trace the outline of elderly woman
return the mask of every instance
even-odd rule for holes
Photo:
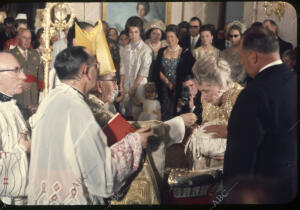
[[[147,78],[149,73],[149,69],[152,61],[152,53],[150,48],[145,44],[141,38],[141,34],[143,30],[142,22],[137,19],[133,19],[127,24],[129,33],[130,41],[129,45],[126,46],[124,50],[124,54],[121,54],[120,65],[120,88],[121,94],[126,95],[120,105],[126,107],[126,113],[124,113],[127,117],[136,120],[137,120],[142,108],[131,103],[130,96],[136,95],[137,100],[141,101],[144,93],[143,89],[143,85],[147,83]]]
[[[242,88],[238,83],[231,82],[230,74],[231,70],[229,65],[225,60],[211,56],[208,56],[196,61],[195,65],[193,67],[193,72],[195,76],[199,91],[201,91],[201,100],[203,108],[202,117],[202,124],[194,129],[193,132],[189,138],[185,148],[185,152],[189,160],[190,168],[194,170],[203,169],[214,166],[222,166],[224,153],[226,148],[227,126],[232,108]]]
[[[232,21],[234,22],[229,23],[227,27],[226,36],[227,36],[231,43],[231,47],[226,49],[225,50],[221,52],[220,56],[228,62],[230,66],[231,70],[231,79],[235,82],[239,83],[244,86],[246,83],[246,78],[247,74],[245,70],[241,64],[240,63],[240,57],[238,51],[242,35],[246,29],[246,28],[241,22],[237,21]]]
[[[212,27],[210,26],[212,25],[203,25],[200,30],[201,46],[193,50],[192,53],[196,60],[200,59],[206,56],[211,56],[218,57],[220,53],[219,49],[213,46],[213,42],[214,36],[213,37],[214,32]]]
[[[158,98],[161,104],[162,119],[163,121],[168,120],[175,116],[177,111],[176,108],[177,108],[178,94],[180,92],[182,81],[181,81],[184,76],[190,73],[195,60],[194,59],[191,53],[188,49],[183,49],[178,45],[179,39],[179,31],[176,25],[170,24],[166,29],[166,38],[168,46],[160,49],[158,53],[157,59],[155,65],[154,80],[156,84],[158,92]]]
[[[151,48],[152,52],[152,59],[153,57],[152,63],[150,68],[148,80],[150,81],[154,81],[153,74],[154,69],[154,65],[156,60],[159,49],[160,49],[167,46],[167,43],[165,39],[164,41],[165,35],[165,26],[163,22],[159,20],[155,20],[149,23],[146,29],[146,38],[145,43]]]

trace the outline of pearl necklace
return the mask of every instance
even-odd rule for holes
[[[170,49],[172,48],[168,47],[168,51],[173,52],[175,52],[179,50],[180,48],[180,46],[178,44],[177,47],[174,49]]]
[[[149,42],[149,45],[153,50],[159,48],[161,46],[161,42],[159,40],[159,42],[154,48],[153,45],[152,46],[151,42]]]

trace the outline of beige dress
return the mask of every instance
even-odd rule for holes
[[[237,83],[232,83],[228,91],[225,92],[226,96],[226,103],[224,107],[216,106],[201,99],[203,109],[202,116],[203,121],[201,125],[196,127],[193,132],[188,141],[185,147],[185,152],[189,161],[189,168],[193,170],[199,170],[208,168],[213,167],[222,166],[224,161],[215,158],[219,156],[223,156],[226,148],[226,139],[221,138],[217,138],[212,139],[213,133],[205,133],[203,128],[209,125],[227,125],[232,109],[239,94],[243,88]]]
[[[217,58],[220,54],[220,50],[214,47],[210,50],[209,51],[205,50],[206,49],[202,46],[201,46],[197,48],[192,51],[192,53],[195,59],[197,60],[203,58],[205,56],[213,56]]]

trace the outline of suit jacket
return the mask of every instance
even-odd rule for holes
[[[3,29],[0,33],[0,50],[3,50],[4,44],[5,42],[11,38],[13,37],[9,34],[6,34],[4,30]]]
[[[195,122],[200,125],[202,122],[202,110],[201,97],[201,93],[199,90],[194,98],[194,102],[195,110],[194,108],[193,113],[197,116],[198,120]],[[178,114],[179,115],[186,113],[190,113],[191,111],[190,107],[187,105],[185,105]]]
[[[185,38],[179,41],[179,44],[182,48],[186,48],[190,50],[191,52],[191,37],[190,35]],[[199,36],[198,42],[197,40],[196,45],[194,49],[195,49],[201,46],[201,39]]]
[[[282,53],[289,49],[293,49],[293,48],[292,44],[283,40],[279,37],[278,38],[280,50],[280,55],[284,54]]]
[[[278,179],[283,186],[282,190],[286,196],[281,198],[284,201],[291,200],[297,191],[297,92],[297,77],[295,73],[290,71],[286,64],[279,64],[268,68],[258,74],[251,83],[249,83],[243,91],[239,95],[231,113],[228,125],[228,134],[227,147],[224,160],[224,181],[228,183],[229,180],[240,175],[253,175]]]
[[[44,81],[44,72],[43,67],[39,53],[35,50],[31,49],[28,49],[27,61],[23,56],[22,54],[19,50],[18,47],[17,47],[9,51],[16,57],[22,67],[25,74],[28,75],[28,74],[32,75],[42,82]],[[28,91],[24,91],[20,94],[14,96],[23,114],[26,120],[29,116],[28,106],[32,104],[33,105],[38,105],[39,103],[39,92],[41,89],[39,86],[39,82],[30,82],[30,86]]]

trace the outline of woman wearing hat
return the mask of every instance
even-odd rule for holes
[[[238,51],[242,35],[246,29],[245,25],[238,21],[234,21],[230,23],[229,23],[227,27],[226,36],[229,39],[231,43],[231,47],[226,49],[222,51],[220,56],[228,62],[231,68],[231,79],[235,82],[237,82],[241,84],[241,85],[245,85],[246,84],[246,80],[247,74],[245,70],[241,64],[240,63],[240,57]]]
[[[148,80],[150,81],[154,81],[153,75],[154,67],[154,63],[156,60],[159,49],[160,49],[167,46],[167,43],[165,39],[164,41],[165,35],[165,26],[163,22],[159,20],[153,20],[146,29],[146,38],[145,43],[151,48],[152,52],[152,56],[153,60],[149,71],[149,75]]]

